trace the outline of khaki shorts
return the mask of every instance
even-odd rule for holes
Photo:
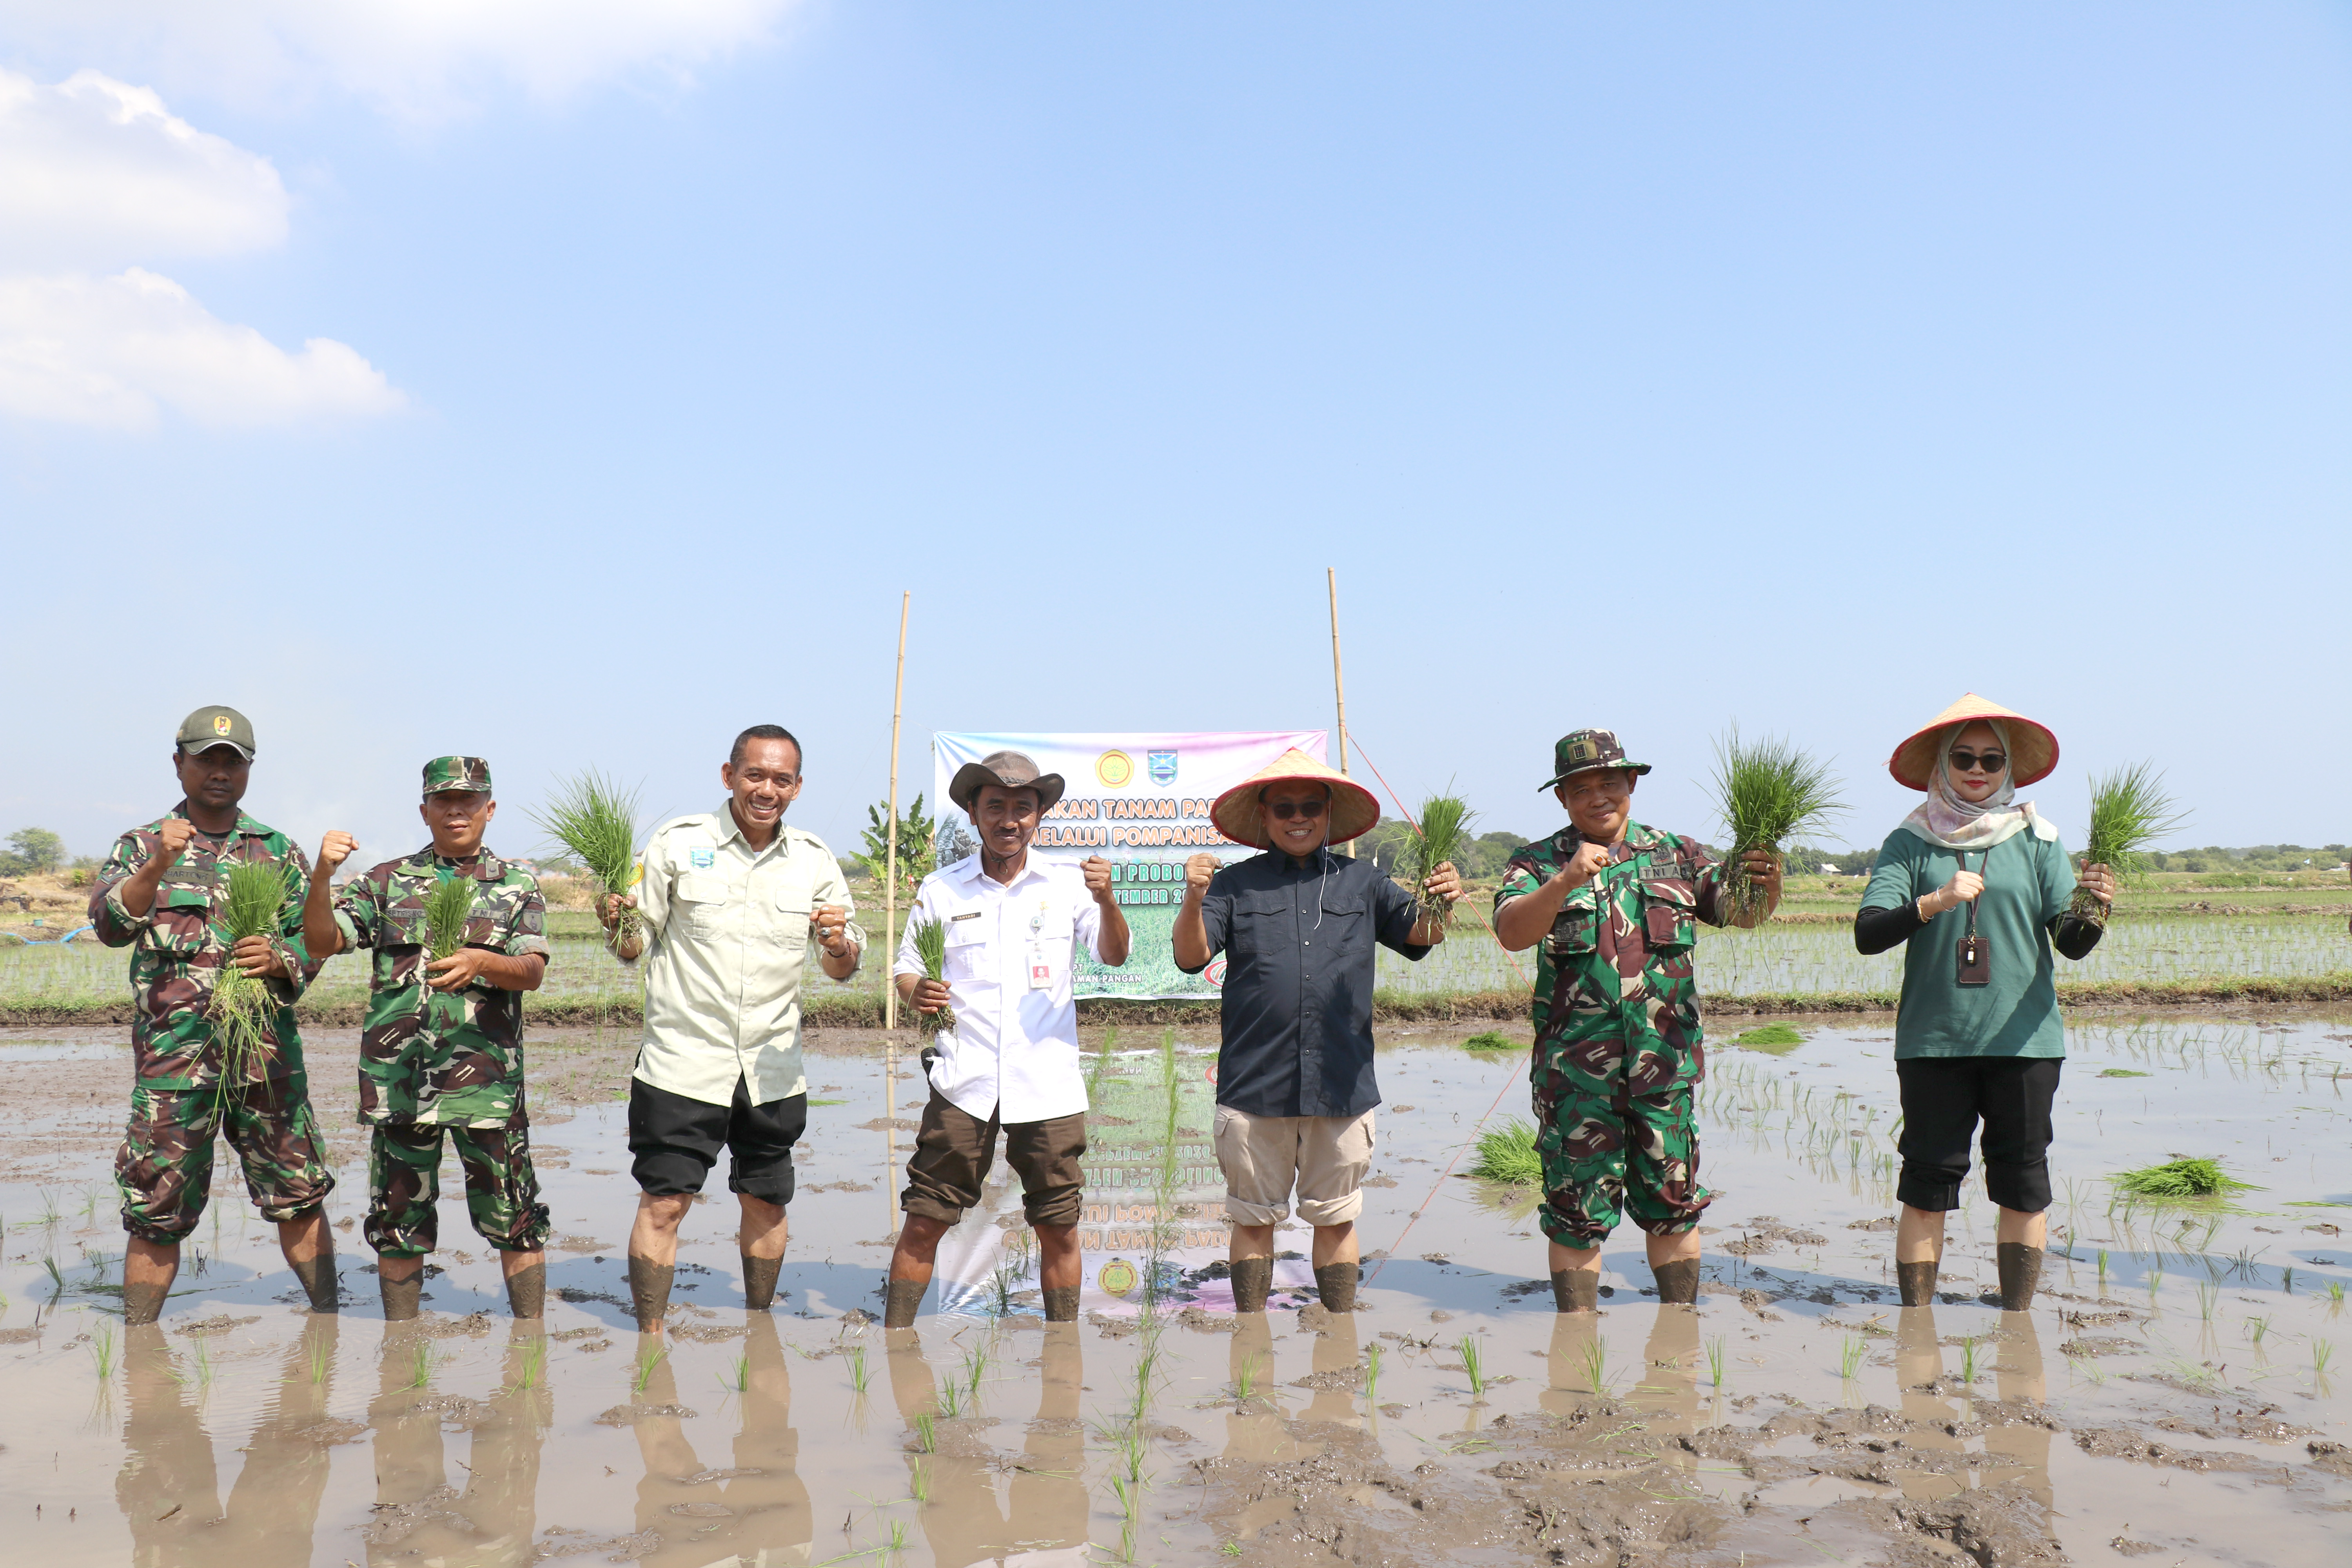
[[[1361,1184],[1370,1170],[1374,1142],[1375,1111],[1357,1117],[1262,1117],[1220,1104],[1215,1111],[1214,1147],[1229,1188],[1225,1211],[1237,1225],[1273,1226],[1286,1216],[1295,1183],[1299,1217],[1314,1226],[1353,1223],[1362,1208]]]
[[[1082,1213],[1082,1157],[1087,1149],[1085,1113],[1025,1123],[1000,1124],[994,1117],[982,1121],[958,1108],[933,1089],[924,1110],[901,1201],[903,1211],[952,1226],[982,1199],[984,1179],[993,1162],[999,1132],[1003,1134],[1006,1160],[1023,1183],[1024,1214],[1031,1226],[1075,1225]]]

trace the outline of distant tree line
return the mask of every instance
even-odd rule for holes
[[[16,830],[6,837],[7,851],[0,853],[0,876],[17,876],[54,872],[63,867],[66,859],[65,845],[60,836],[44,827],[27,826]]]

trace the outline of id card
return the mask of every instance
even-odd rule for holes
[[[1042,944],[1032,943],[1028,952],[1029,990],[1049,990],[1053,981],[1053,972]]]

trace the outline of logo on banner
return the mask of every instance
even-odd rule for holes
[[[1096,773],[1100,783],[1106,787],[1115,789],[1123,788],[1130,783],[1134,774],[1132,760],[1125,752],[1114,749],[1099,754],[1096,765]]]
[[[1163,787],[1172,784],[1176,781],[1178,770],[1178,752],[1174,750],[1154,750],[1148,752],[1148,771],[1150,781],[1156,785]]]
[[[1220,956],[1212,962],[1202,973],[1202,978],[1210,986],[1221,989],[1226,973],[1227,960]]]
[[[1125,1258],[1114,1258],[1098,1272],[1097,1285],[1105,1293],[1123,1299],[1134,1289],[1139,1281],[1138,1271]]]

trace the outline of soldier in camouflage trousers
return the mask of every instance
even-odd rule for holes
[[[1591,1311],[1597,1305],[1600,1245],[1625,1213],[1643,1230],[1661,1302],[1696,1302],[1699,1274],[1698,1216],[1711,1197],[1698,1182],[1699,1150],[1691,1094],[1706,1066],[1693,961],[1696,922],[1752,924],[1769,915],[1781,890],[1778,858],[1752,850],[1745,867],[1768,893],[1764,910],[1743,921],[1735,916],[1719,866],[1700,844],[1633,822],[1629,808],[1635,780],[1649,767],[1630,763],[1612,731],[1580,729],[1557,742],[1551,789],[1570,815],[1570,826],[1513,854],[1496,893],[1495,931],[1507,951],[1540,944],[1532,1008],[1536,1037],[1530,1071],[1545,1196],[1540,1212],[1558,1310]]]
[[[521,1022],[522,993],[539,988],[548,957],[543,899],[534,877],[482,847],[495,808],[488,765],[480,758],[448,755],[425,765],[421,812],[433,843],[409,857],[379,864],[332,894],[327,879],[358,847],[348,832],[329,831],[319,853],[320,878],[303,909],[305,942],[320,958],[349,949],[373,949],[370,998],[360,1050],[359,1116],[372,1129],[366,1239],[379,1255],[379,1282],[387,1322],[411,1320],[419,1312],[424,1259],[437,1242],[436,1209],[445,1130],[458,1152],[473,1228],[500,1255],[513,1316],[526,1321],[542,1317],[549,1210],[541,1200],[530,1154]],[[462,946],[446,959],[429,956],[425,901],[439,884],[458,878],[474,889]]]
[[[300,940],[299,910],[309,875],[302,853],[285,836],[240,813],[255,746],[250,723],[234,710],[212,706],[189,714],[177,737],[173,764],[184,797],[169,815],[119,837],[92,888],[88,914],[102,943],[131,949],[133,1087],[130,1121],[115,1165],[128,1243],[123,1286],[126,1322],[153,1323],[177,1274],[180,1242],[195,1228],[208,1199],[216,1133],[225,1131],[239,1157],[251,1199],[278,1228],[281,1248],[316,1311],[335,1311],[339,1297],[331,1238],[321,1207],[333,1184],[309,1103],[293,1005],[317,971]],[[225,921],[227,869],[239,862],[270,863],[288,879],[289,892],[276,932],[230,942]],[[212,1015],[215,983],[229,964],[264,981],[271,1002],[261,1047],[232,1060]]]

